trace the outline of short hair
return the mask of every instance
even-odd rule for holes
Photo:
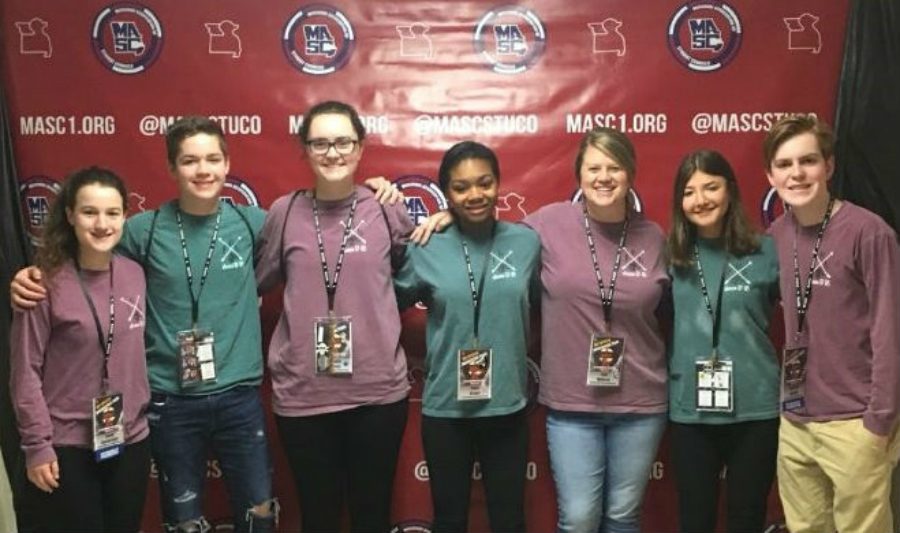
[[[35,257],[35,264],[50,277],[68,260],[77,260],[79,245],[72,226],[68,220],[67,211],[75,208],[78,192],[85,186],[95,184],[116,189],[121,196],[123,215],[127,211],[128,197],[127,190],[122,179],[110,170],[94,166],[75,171],[66,177],[55,200],[51,205],[42,236],[42,245],[38,250]]]
[[[167,128],[166,137],[167,159],[170,167],[175,167],[177,158],[181,151],[182,142],[186,139],[195,135],[201,134],[205,134],[217,137],[222,153],[227,157],[228,151],[222,128],[218,123],[205,116],[189,115],[178,119]]]
[[[300,141],[305,144],[308,140],[309,129],[314,118],[320,115],[329,114],[337,114],[347,116],[360,142],[364,140],[366,134],[366,130],[358,113],[355,108],[348,104],[338,101],[325,101],[317,104],[312,107],[305,112],[298,134]]]
[[[725,180],[729,204],[723,220],[722,236],[724,250],[735,256],[743,256],[759,249],[758,231],[752,225],[743,208],[735,173],[726,158],[720,152],[709,150],[698,150],[688,154],[682,159],[675,177],[672,206],[672,224],[667,240],[667,249],[670,262],[677,267],[688,267],[694,262],[693,249],[697,236],[696,227],[684,216],[683,201],[686,184],[697,171],[721,177]]]
[[[835,140],[833,132],[828,124],[813,115],[788,115],[778,120],[770,129],[763,142],[763,152],[765,167],[770,168],[776,153],[780,146],[795,136],[805,133],[811,133],[815,136],[820,151],[825,160],[833,157]]]
[[[588,147],[592,146],[600,150],[615,161],[625,169],[629,182],[633,182],[636,172],[636,153],[633,144],[625,134],[616,129],[603,127],[596,127],[583,136],[580,143],[574,166],[576,180],[580,182],[581,176],[581,167]]]
[[[488,147],[480,143],[473,141],[463,141],[454,145],[444,153],[439,169],[438,176],[440,189],[446,194],[448,190],[450,181],[450,174],[457,165],[463,161],[473,159],[486,161],[490,166],[493,174],[498,183],[500,179],[500,172],[499,163],[496,154]]]

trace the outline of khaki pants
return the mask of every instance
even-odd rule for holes
[[[895,466],[893,473],[892,479],[891,502],[892,515],[896,517],[900,515],[900,467]],[[894,526],[895,533],[900,533],[898,529],[899,524],[895,523]]]
[[[3,458],[0,455],[0,531],[14,533],[16,530],[16,518],[14,513],[12,495]]]
[[[843,533],[889,533],[893,530],[890,506],[891,476],[900,451],[900,440],[895,429],[886,447],[880,446],[875,436],[863,427],[862,418],[824,422],[795,423],[782,417],[780,429],[777,472],[780,493],[788,528],[793,533],[822,533],[837,530]]]

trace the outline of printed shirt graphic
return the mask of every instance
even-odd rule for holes
[[[674,314],[673,342],[670,348],[669,371],[670,419],[680,423],[699,423],[718,424],[774,418],[778,416],[779,367],[775,349],[769,338],[769,329],[772,312],[779,297],[778,262],[772,238],[763,236],[758,251],[745,256],[729,257],[722,248],[719,240],[698,239],[700,257],[711,302],[715,310],[719,294],[719,285],[723,280],[719,348],[720,358],[733,361],[734,413],[696,412],[696,361],[710,359],[712,351],[712,320],[706,308],[696,267],[683,268],[671,267]]]
[[[625,246],[622,251],[621,270],[621,275],[627,277],[633,277],[646,278],[648,274],[648,269],[644,262],[646,259],[646,250],[642,249],[637,249],[633,247]]]
[[[147,324],[146,329],[147,359],[151,390],[159,392],[186,394],[206,394],[229,389],[240,384],[259,384],[262,377],[261,332],[253,263],[253,241],[263,222],[264,212],[258,208],[221,204],[221,220],[219,233],[205,285],[200,296],[198,326],[214,332],[217,381],[182,390],[177,379],[177,332],[191,328],[191,301],[173,201],[161,206],[144,268],[147,276]],[[194,216],[183,213],[184,228],[193,275],[193,292],[197,295],[216,216]],[[126,255],[141,262],[147,249],[154,212],[149,210],[128,219],[119,249]],[[247,224],[237,212],[238,208],[246,216]]]

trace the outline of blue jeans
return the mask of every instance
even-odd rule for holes
[[[265,429],[265,423],[258,386],[239,386],[220,393],[192,396],[152,393],[148,413],[153,458],[159,471],[160,494],[164,524],[167,531],[207,531],[210,526],[203,516],[202,493],[207,470],[207,460],[210,447],[219,461],[231,502],[235,532],[260,532],[273,530],[277,508],[272,495],[272,470]],[[267,516],[258,516],[253,507],[272,502]]]
[[[636,414],[586,413],[548,410],[547,423],[547,435],[551,466],[556,488],[559,519],[557,529],[562,532],[597,533],[638,533],[641,504],[658,445],[666,425],[667,417],[665,413],[648,415]]]

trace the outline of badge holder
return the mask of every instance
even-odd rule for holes
[[[92,419],[93,449],[95,460],[99,462],[119,456],[122,451],[125,441],[125,435],[123,409],[123,397],[121,393],[107,393],[92,399]]]
[[[782,411],[789,412],[797,412],[805,409],[805,385],[807,368],[808,350],[806,346],[801,347],[785,348],[783,354],[782,382],[781,393],[781,403]]]
[[[472,349],[462,349],[458,351],[458,361],[457,400],[461,401],[478,400],[491,400],[492,370],[492,348],[474,348]]]
[[[214,351],[214,336],[213,332],[200,329],[190,330],[177,332],[177,340],[179,348],[179,362],[178,366],[180,386],[184,388],[200,385],[206,383],[215,382],[217,378]]]
[[[593,334],[591,340],[588,362],[587,379],[587,386],[608,387],[620,387],[622,370],[624,359],[624,338],[618,337],[604,336]]]
[[[314,332],[313,336],[314,344],[315,369],[317,375],[347,376],[351,375],[353,370],[352,343],[352,325],[350,316],[314,318]]]
[[[733,362],[729,360],[722,360],[715,356],[711,359],[696,361],[695,366],[697,380],[696,393],[696,410],[702,412],[720,412],[729,413],[733,412]]]

